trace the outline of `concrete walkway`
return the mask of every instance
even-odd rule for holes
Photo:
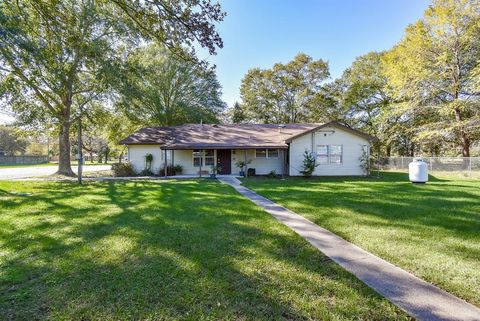
[[[264,209],[278,220],[289,227],[323,253],[334,261],[353,274],[371,288],[414,317],[420,320],[447,320],[480,321],[480,309],[399,268],[343,239],[331,232],[315,224],[301,216],[256,193],[241,185],[240,181],[232,176],[227,178],[218,178],[221,182],[231,185],[241,194]]]

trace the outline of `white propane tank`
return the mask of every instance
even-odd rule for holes
[[[421,158],[416,158],[410,163],[409,164],[409,180],[413,183],[426,183],[428,180],[428,164],[424,162]]]

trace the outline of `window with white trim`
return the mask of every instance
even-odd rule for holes
[[[343,161],[343,146],[341,145],[330,145],[330,163],[333,164],[341,164]]]
[[[214,150],[209,149],[211,150],[206,150],[204,151],[205,155],[205,165],[207,166],[211,166],[215,164],[215,161]]]
[[[329,146],[327,145],[317,145],[317,149],[316,158],[317,164],[322,164],[320,165],[327,164],[328,164],[329,160]]]
[[[200,150],[193,150],[193,166],[195,167],[199,167],[203,165],[202,158],[202,151]]]
[[[279,153],[278,149],[256,149],[255,152],[255,157],[258,158],[278,158]]]
[[[342,164],[343,162],[343,145],[317,145],[316,162],[316,163],[321,165],[332,164]]]
[[[278,158],[279,154],[279,153],[278,149],[268,149],[267,151],[268,155],[268,158]]]
[[[255,152],[255,157],[258,158],[267,158],[267,150],[265,149],[256,149]]]
[[[207,166],[211,166],[215,164],[215,155],[214,150],[210,149],[206,150],[193,150],[193,165],[194,167]]]

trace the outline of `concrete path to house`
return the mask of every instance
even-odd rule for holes
[[[454,296],[394,265],[362,249],[314,223],[241,185],[240,181],[233,177],[221,177],[220,181],[233,187],[241,194],[257,205],[264,209],[278,220],[289,227],[323,253],[334,261],[353,274],[364,283],[415,318],[426,321],[447,320],[480,321],[480,309]]]
[[[30,167],[24,167],[12,168],[14,167],[6,168],[0,168],[0,180],[11,180],[22,179],[47,176],[54,174],[58,170],[58,166],[32,166]],[[110,170],[112,165],[88,165],[83,167],[83,172],[85,173],[92,172]],[[72,166],[72,170],[77,174],[77,166]]]

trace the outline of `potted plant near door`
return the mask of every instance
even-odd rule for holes
[[[216,178],[217,173],[222,170],[221,166],[213,165],[211,166],[211,170],[210,177],[212,178]]]
[[[235,163],[235,165],[240,169],[239,174],[239,175],[245,177],[245,169],[247,165],[251,163],[251,160],[246,161],[240,160]]]

